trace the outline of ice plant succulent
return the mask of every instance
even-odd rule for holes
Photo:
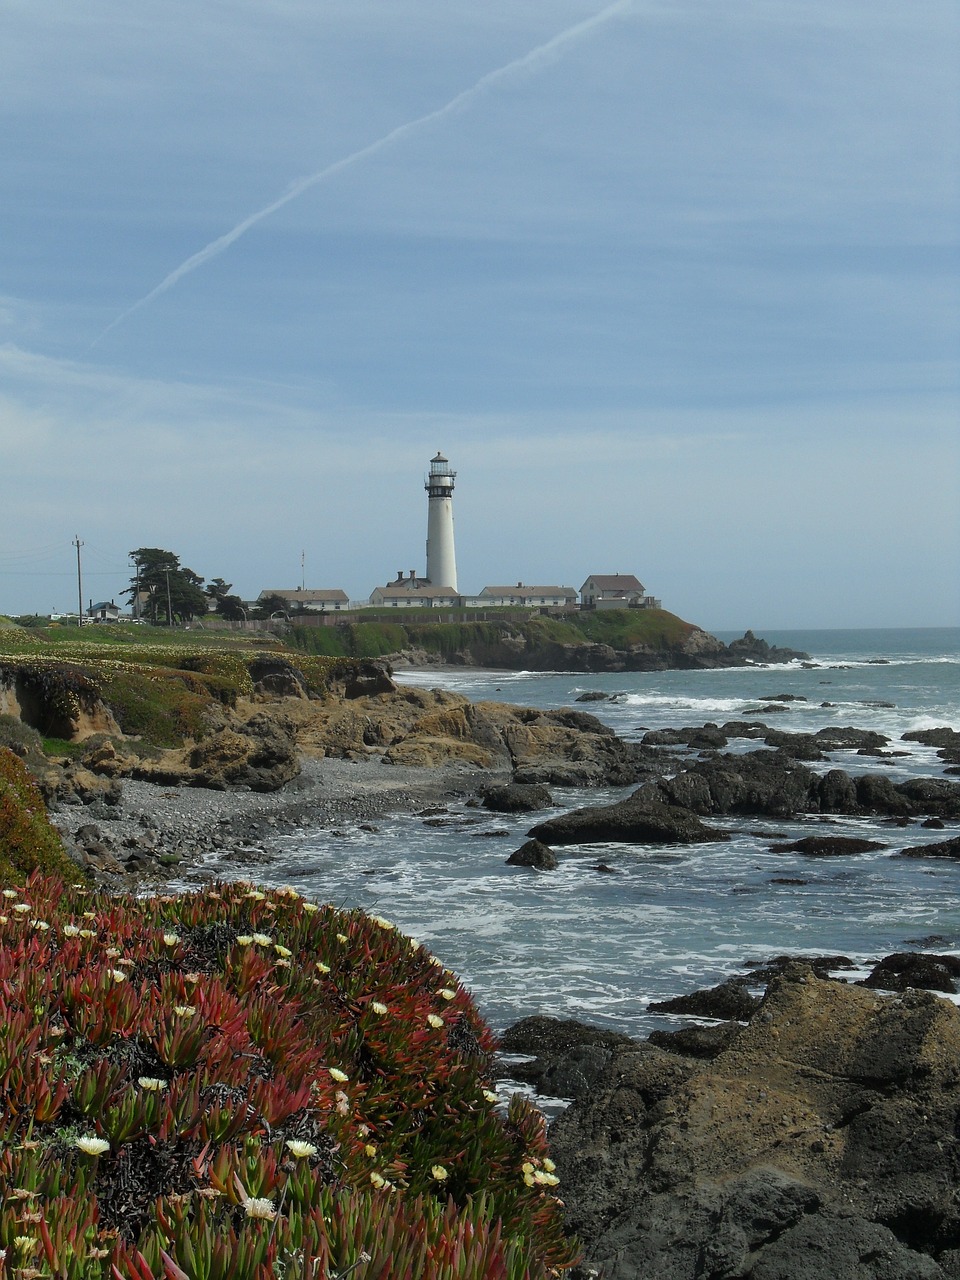
[[[542,1117],[520,1098],[503,1114],[489,1085],[493,1037],[453,975],[444,971],[441,989],[432,957],[388,924],[274,891],[222,885],[193,894],[135,901],[35,875],[4,900],[28,906],[0,928],[0,1206],[0,1245],[21,1273],[89,1280],[292,1280],[348,1274],[356,1280],[397,1275],[426,1280],[547,1280],[573,1264],[577,1251],[563,1234]],[[390,1272],[382,1264],[385,1240],[390,1240]]]

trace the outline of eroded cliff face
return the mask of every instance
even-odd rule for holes
[[[960,1011],[946,999],[920,990],[890,996],[818,977],[798,965],[775,979],[747,1026],[733,1028],[726,1047],[709,1062],[644,1043],[608,1050],[600,1081],[555,1121],[550,1135],[570,1227],[584,1239],[588,1262],[608,1280],[736,1278],[767,1280],[885,1280],[960,1276],[960,1200],[956,1192],[960,1160]]]

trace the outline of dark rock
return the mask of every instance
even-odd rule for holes
[[[662,1001],[651,1002],[648,1007],[650,1012],[658,1012],[706,1017],[727,1021],[732,1020],[743,1021],[748,1020],[760,1005],[760,998],[748,992],[746,980],[734,978],[726,981],[714,987]]]
[[[960,859],[960,835],[947,840],[903,849],[898,856],[910,858],[937,858]]]
[[[773,982],[759,1011],[717,1056],[700,1060],[666,1052],[650,1043],[613,1055],[598,1082],[552,1122],[551,1146],[562,1180],[567,1225],[585,1244],[585,1268],[601,1269],[606,1280],[833,1280],[941,1280],[956,1275],[960,1212],[955,1193],[960,1094],[960,1011],[943,998],[913,990],[894,1000],[857,986],[815,979],[808,968],[795,966]]]
[[[609,696],[605,693],[598,691],[585,691],[574,700],[580,702],[591,702],[608,700]]]
[[[672,1031],[654,1030],[649,1037],[649,1042],[669,1052],[700,1059],[713,1059],[730,1046],[742,1030],[738,1021],[728,1021],[717,1025],[705,1026],[691,1026]]]
[[[648,805],[642,799],[638,802],[634,797],[614,805],[576,810],[534,826],[528,834],[549,844],[588,843],[602,841],[651,844],[726,841],[730,838],[727,832],[707,827],[692,813],[679,807],[663,804]]]
[[[911,988],[917,988],[954,994],[958,992],[957,979],[960,975],[960,958],[949,955],[934,955],[910,952],[893,954],[883,958],[860,984],[866,987],[894,991],[905,991]]]
[[[885,847],[882,843],[854,837],[812,836],[788,843],[772,845],[770,850],[777,853],[796,852],[809,856],[829,857],[848,856],[879,850]]]
[[[785,954],[773,957],[761,962],[747,959],[743,963],[743,967],[749,971],[749,985],[764,985],[788,972],[796,972],[797,966],[808,967],[818,978],[827,979],[836,971],[851,970],[856,967],[852,959],[844,955],[827,955],[812,957]]]
[[[555,854],[547,845],[536,839],[530,839],[510,856],[506,861],[507,865],[531,867],[541,870],[552,870],[557,868],[559,864]]]
[[[571,1019],[559,1019],[543,1015],[531,1015],[513,1024],[504,1031],[500,1039],[499,1048],[502,1053],[531,1055],[537,1057],[553,1057],[574,1047],[586,1045],[596,1045],[621,1052],[634,1049],[641,1043],[622,1033],[606,1030]]]
[[[546,786],[535,784],[523,784],[516,782],[484,789],[481,796],[482,806],[491,811],[506,813],[530,812],[549,807],[553,804],[553,797]]]

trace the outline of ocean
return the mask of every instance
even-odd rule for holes
[[[892,951],[916,949],[960,954],[960,862],[898,859],[899,849],[960,835],[960,829],[897,828],[877,820],[829,818],[829,833],[881,840],[880,852],[825,860],[771,852],[771,844],[826,829],[818,817],[790,821],[724,819],[731,843],[672,848],[600,844],[560,848],[558,871],[543,873],[504,865],[535,821],[573,806],[617,799],[630,791],[554,791],[556,810],[514,818],[454,803],[443,815],[398,815],[378,819],[376,831],[305,831],[282,839],[278,857],[257,876],[268,884],[292,884],[308,896],[381,914],[425,945],[461,977],[496,1030],[532,1013],[575,1018],[642,1037],[677,1020],[648,1012],[650,1002],[715,984],[751,963],[779,954],[844,954],[861,967]],[[942,726],[960,729],[960,629],[904,630],[759,632],[768,642],[808,652],[811,662],[710,671],[588,675],[434,668],[398,672],[400,683],[454,690],[473,700],[491,699],[544,708],[576,705],[607,722],[624,738],[638,739],[648,730],[752,717],[795,732],[842,725],[877,730],[892,739],[888,750],[907,753],[882,760],[836,751],[822,768],[880,772],[892,779],[944,775],[935,749],[899,741],[907,731]],[[796,696],[779,713],[751,716],[751,710],[784,693]],[[619,695],[615,700],[575,703],[587,690]],[[218,875],[245,874],[221,864]],[[614,874],[595,870],[602,861]]]

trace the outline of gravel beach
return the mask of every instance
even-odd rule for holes
[[[131,779],[122,780],[119,804],[65,805],[49,814],[69,849],[97,877],[124,887],[134,878],[146,884],[163,881],[212,850],[235,850],[239,860],[253,865],[270,859],[272,839],[294,829],[351,828],[388,812],[411,811],[474,794],[480,787],[504,780],[502,776],[459,764],[439,768],[391,766],[379,760],[303,759],[300,775],[278,791],[268,793],[188,787],[173,788]]]

